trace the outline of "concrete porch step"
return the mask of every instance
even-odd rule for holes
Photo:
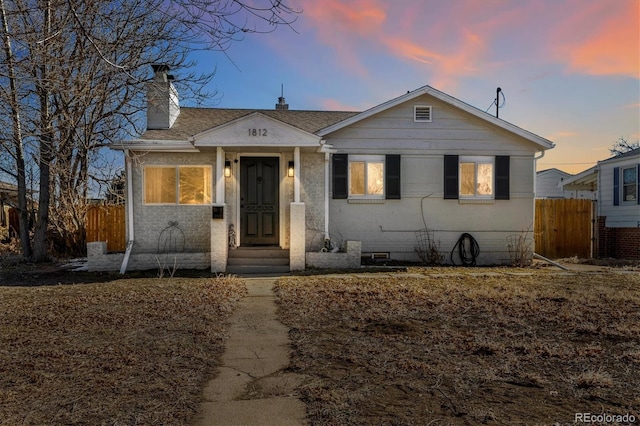
[[[228,251],[228,257],[231,258],[284,258],[288,259],[290,254],[288,249],[282,249],[278,247],[262,247],[258,246],[256,247],[241,247],[234,249]]]
[[[256,247],[240,247],[233,250],[229,250],[227,264],[227,273],[242,275],[260,274],[264,275],[273,274],[282,274],[290,272],[289,261],[289,250],[284,250],[278,247],[264,247],[258,246]]]
[[[227,261],[227,265],[279,265],[284,266],[289,265],[289,257],[279,257],[229,257]]]

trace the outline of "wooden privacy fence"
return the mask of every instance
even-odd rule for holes
[[[107,241],[107,251],[124,251],[126,247],[125,224],[125,205],[115,205],[111,206],[92,206],[88,208],[86,218],[86,242],[103,241]]]
[[[575,256],[582,258],[590,258],[592,253],[593,221],[594,201],[586,199],[536,199],[534,232],[535,238],[535,252],[549,258],[563,258]]]

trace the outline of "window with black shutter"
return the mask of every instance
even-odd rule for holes
[[[401,155],[361,155],[333,154],[332,161],[333,199],[368,200],[401,199]]]
[[[468,156],[444,155],[444,199],[476,200],[510,200],[510,156]]]

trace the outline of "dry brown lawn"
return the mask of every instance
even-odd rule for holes
[[[106,283],[37,287],[0,287],[0,425],[186,425],[198,409],[203,383],[212,376],[216,359],[222,352],[226,321],[238,300],[247,292],[244,283],[237,279],[190,278],[148,279],[124,279]]]
[[[632,414],[640,420],[640,273],[561,274],[534,270],[466,270],[450,269],[424,270],[423,278],[411,273],[408,277],[298,277],[281,279],[276,286],[281,318],[289,326],[293,344],[292,369],[309,377],[301,392],[312,425],[361,424],[574,424],[574,413]]]

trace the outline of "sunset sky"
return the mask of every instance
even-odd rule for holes
[[[196,59],[201,70],[218,69],[210,90],[217,90],[222,98],[208,106],[235,108],[273,108],[283,84],[285,98],[291,109],[352,110],[361,111],[425,85],[429,85],[480,109],[487,110],[492,104],[497,86],[502,88],[506,101],[500,112],[501,118],[553,141],[557,145],[538,163],[538,170],[555,167],[574,174],[610,156],[608,150],[620,136],[634,143],[640,138],[640,0],[289,0],[290,4],[303,11],[291,29],[284,27],[270,34],[250,35],[230,48],[226,56],[218,52],[202,53]],[[488,112],[495,115],[495,106]]]

